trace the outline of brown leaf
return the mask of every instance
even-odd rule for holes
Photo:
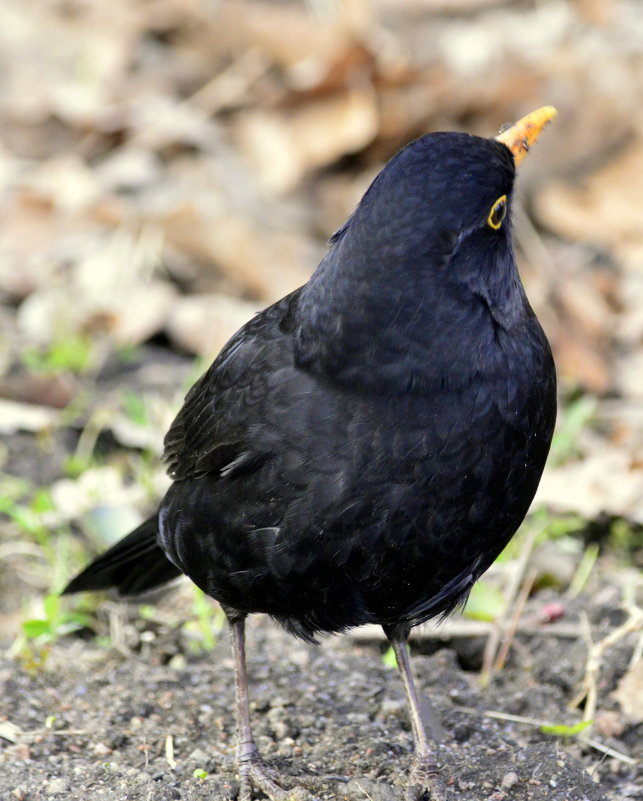
[[[573,512],[588,520],[594,519],[603,513],[627,517],[634,521],[643,522],[643,469],[634,465],[630,456],[625,449],[603,444],[585,455],[582,460],[545,470],[534,503],[536,505],[545,505],[563,512]]]
[[[378,115],[375,95],[371,89],[364,87],[357,89],[349,89],[300,107],[288,114],[258,111],[249,112],[239,121],[238,136],[240,146],[256,170],[263,184],[275,193],[284,193],[297,185],[306,172],[329,164],[346,154],[358,151],[372,141],[378,131]]]
[[[255,0],[239,0],[234,3],[221,3],[217,22],[222,39],[235,49],[251,46],[268,56],[270,60],[286,68],[301,61],[315,59],[329,64],[345,47],[350,31],[338,15],[330,15],[322,22],[307,10],[303,4],[271,4],[267,14],[265,3]]]
[[[643,264],[643,231],[640,201],[641,186],[643,182],[643,142],[638,141],[583,180],[582,187],[556,181],[543,188],[535,198],[535,209],[541,223],[560,235],[570,239],[581,239],[592,242],[610,251],[625,268],[640,272]]]
[[[20,372],[0,380],[0,396],[10,400],[29,403],[47,407],[64,408],[76,395],[79,389],[71,376],[61,373],[54,375],[43,375]]]
[[[0,433],[7,435],[20,431],[39,432],[51,427],[56,424],[59,418],[59,411],[51,408],[28,403],[20,403],[15,401],[0,399]]]
[[[180,298],[174,305],[167,326],[168,335],[183,349],[210,358],[216,355],[232,335],[260,309],[254,304],[221,295],[199,295]]]
[[[616,689],[612,694],[619,703],[623,712],[630,722],[636,725],[643,722],[643,659],[639,659],[620,679]]]
[[[245,217],[225,213],[211,219],[190,204],[184,204],[173,212],[165,221],[165,233],[167,242],[192,258],[212,264],[239,287],[243,293],[268,301],[277,300],[305,282],[316,259],[311,247],[301,235],[265,228]]]

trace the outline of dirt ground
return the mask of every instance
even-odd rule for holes
[[[135,649],[127,656],[80,638],[60,640],[50,651],[46,669],[30,672],[18,662],[4,660],[0,666],[3,721],[0,725],[0,798],[4,801],[64,798],[127,801],[220,801],[236,798],[233,670],[227,634],[222,632],[212,653],[191,654],[180,628],[139,618],[133,607],[110,605],[111,623]],[[641,725],[628,724],[613,694],[626,672],[635,639],[626,636],[605,652],[597,684],[599,711],[595,718],[603,753],[573,737],[558,737],[543,733],[534,721],[576,724],[581,715],[567,706],[581,684],[588,651],[581,637],[571,634],[581,612],[587,613],[595,639],[623,624],[625,614],[614,610],[618,589],[606,587],[568,606],[566,623],[535,624],[518,635],[507,668],[495,674],[485,690],[480,688],[478,672],[486,637],[453,637],[439,644],[428,630],[416,637],[413,662],[432,736],[440,740],[438,756],[453,801],[593,801],[643,798]],[[382,661],[383,643],[368,631],[326,640],[319,648],[295,641],[267,619],[254,617],[248,628],[251,695],[256,737],[269,764],[295,777],[305,774],[318,777],[315,798],[390,801],[402,800],[412,747],[402,688],[395,669]],[[167,594],[160,605],[176,612],[185,588]],[[526,612],[526,621],[537,613],[535,606]],[[446,623],[445,637],[456,622]]]
[[[560,385],[560,416],[550,458],[532,513],[512,553],[485,577],[476,620],[457,618],[415,634],[414,663],[452,801],[583,801],[643,799],[643,649],[640,576],[643,559],[643,236],[640,188],[643,182],[643,4],[638,0],[343,0],[50,0],[1,0],[0,19],[0,649],[0,801],[235,799],[233,672],[225,630],[211,649],[196,624],[216,620],[216,613],[198,611],[189,585],[134,605],[71,599],[59,606],[55,596],[79,567],[151,512],[168,483],[161,463],[162,439],[189,385],[234,331],[258,310],[307,280],[333,231],[340,226],[381,166],[399,147],[429,130],[460,130],[487,136],[537,106],[554,103],[560,115],[522,168],[514,208],[515,250],[528,295],[553,345]],[[263,618],[249,624],[250,678],[257,738],[268,763],[290,774],[318,776],[317,799],[402,800],[412,752],[401,684],[377,632],[363,630],[310,647],[294,640]],[[479,672],[506,643],[507,660],[483,689]],[[67,633],[80,612],[88,617],[79,632]]]

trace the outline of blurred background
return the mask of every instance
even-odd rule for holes
[[[580,592],[600,558],[613,570],[637,571],[643,560],[643,2],[633,0],[112,0],[4,0],[0,5],[0,535],[0,627],[3,643],[39,644],[89,620],[61,610],[54,595],[78,567],[149,513],[167,483],[159,457],[163,436],[187,388],[232,333],[258,310],[307,280],[334,229],[341,224],[381,166],[397,149],[425,131],[462,130],[487,136],[536,107],[553,103],[560,113],[521,169],[514,221],[517,257],[528,294],[553,344],[561,386],[561,415],[551,458],[531,518],[554,552],[535,579]],[[482,599],[483,615],[493,608],[493,597]]]

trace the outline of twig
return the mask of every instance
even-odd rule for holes
[[[628,668],[631,671],[637,663],[643,658],[643,633],[642,633],[634,649]]]
[[[414,640],[436,640],[447,642],[453,639],[484,637],[488,637],[495,626],[489,621],[473,620],[455,617],[437,625],[433,624],[423,624],[413,629],[412,636]],[[523,621],[518,624],[516,633],[532,636],[547,636],[563,639],[578,639],[580,635],[579,623],[560,622],[543,624],[539,623],[534,624],[530,617],[529,621]],[[381,627],[374,624],[369,624],[350,631],[349,636],[357,642],[378,642],[386,639]]]
[[[490,632],[484,647],[483,656],[483,660],[479,680],[482,687],[486,686],[490,680],[495,656],[497,652],[502,630],[501,621],[497,620]]]
[[[510,649],[516,633],[518,625],[538,573],[532,568],[525,577],[514,607],[510,621],[494,663],[493,668],[496,671],[502,670],[505,664]]]
[[[588,653],[585,674],[580,692],[571,702],[570,707],[577,707],[584,701],[583,721],[593,721],[596,712],[598,689],[598,681],[604,654],[620,640],[628,634],[637,631],[643,627],[643,610],[636,606],[629,605],[624,608],[628,614],[626,621],[608,634],[603,639],[596,643],[592,641],[588,623],[585,617],[587,629]]]
[[[25,556],[42,558],[43,556],[42,548],[38,545],[26,542],[8,542],[0,545],[0,562],[7,560],[15,556]]]
[[[489,682],[495,665],[497,661],[497,653],[499,644],[503,636],[503,632],[507,631],[515,617],[515,606],[517,602],[531,555],[538,537],[542,532],[544,526],[535,526],[529,531],[522,548],[518,561],[507,590],[507,612],[496,621],[485,646],[483,657],[483,663],[480,676],[480,683],[483,687]]]
[[[597,741],[583,734],[576,735],[576,739],[580,742],[606,755],[630,765],[637,765],[639,761]]]
[[[566,599],[575,599],[584,589],[597,561],[599,552],[599,548],[597,544],[590,544],[585,549],[579,564],[573,576],[565,593]]]
[[[130,656],[132,652],[127,643],[127,639],[125,633],[125,612],[122,604],[110,602],[103,603],[103,610],[107,612],[108,616],[109,631],[110,641],[113,647],[125,656]]]
[[[177,764],[174,758],[173,738],[172,734],[167,734],[165,738],[165,753],[166,759],[171,769],[176,768]]]
[[[0,724],[0,738],[13,743],[28,743],[33,742],[44,736],[81,736],[90,734],[90,730],[72,729],[53,730],[48,728],[29,731],[25,731],[15,724],[10,721],[2,721]]]
[[[539,728],[546,727],[553,727],[550,721],[491,710],[484,710],[481,712],[476,709],[465,707],[458,707],[458,710],[470,714],[481,715],[489,718],[519,723]],[[634,765],[638,764],[638,760],[601,743],[581,733],[572,735],[572,737],[584,744],[600,752],[616,759],[630,765]]]

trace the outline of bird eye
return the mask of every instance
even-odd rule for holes
[[[506,215],[506,210],[507,202],[506,195],[503,195],[497,199],[492,206],[487,219],[488,225],[495,230],[499,230]]]

